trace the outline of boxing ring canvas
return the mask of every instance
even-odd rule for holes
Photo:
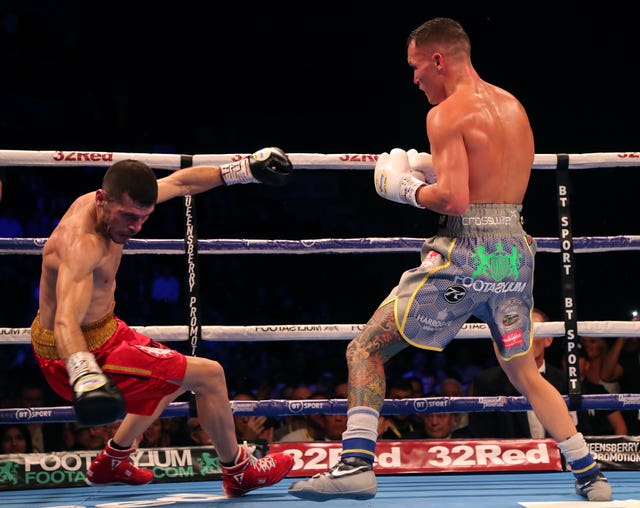
[[[151,484],[140,487],[124,486],[86,487],[4,492],[0,496],[4,508],[21,508],[25,506],[44,508],[132,508],[159,506],[174,506],[178,508],[229,506],[246,508],[261,507],[296,508],[300,507],[345,508],[359,507],[368,508],[613,508],[640,508],[640,472],[615,471],[607,473],[614,492],[614,501],[590,503],[572,492],[573,475],[567,472],[557,473],[416,475],[391,475],[378,477],[378,495],[368,501],[332,500],[320,503],[301,500],[289,495],[287,489],[294,479],[286,478],[278,484],[252,492],[240,498],[226,498],[222,493],[220,481],[193,482],[174,484]]]

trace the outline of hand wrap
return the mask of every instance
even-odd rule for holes
[[[286,153],[279,148],[275,147],[269,147],[257,151],[241,160],[220,166],[221,173],[223,181],[227,185],[254,183],[261,183],[272,186],[281,186],[286,183],[293,170],[293,167]]]

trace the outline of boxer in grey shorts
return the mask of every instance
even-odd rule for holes
[[[410,344],[420,348],[441,351],[454,337],[471,315],[487,323],[497,344],[500,355],[505,359],[525,353],[531,345],[530,337],[534,259],[536,248],[535,240],[523,230],[520,217],[521,205],[470,204],[464,216],[441,216],[439,234],[425,241],[421,250],[421,265],[403,273],[399,283],[381,305],[394,301],[394,311],[396,324],[403,338]]]
[[[535,243],[523,230],[520,215],[535,158],[535,140],[526,110],[514,94],[481,78],[471,61],[471,42],[463,26],[453,18],[435,17],[412,30],[407,39],[406,61],[412,70],[412,80],[429,102],[425,123],[430,153],[396,147],[378,155],[372,178],[377,194],[384,199],[437,213],[443,218],[436,236],[425,241],[419,266],[402,274],[401,281],[347,346],[348,387],[347,428],[343,434],[340,460],[327,471],[290,484],[289,493],[301,499],[320,501],[338,498],[364,500],[376,496],[377,484],[374,468],[380,418],[387,388],[385,363],[409,346],[440,351],[453,339],[468,318],[475,317],[485,322],[491,331],[498,362],[514,388],[526,398],[546,431],[555,441],[573,475],[575,493],[591,501],[611,501],[612,489],[581,434],[576,428],[561,393],[540,373],[533,354],[531,318]]]

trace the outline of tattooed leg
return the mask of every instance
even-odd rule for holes
[[[408,346],[401,336],[396,325],[394,315],[394,302],[389,303],[378,308],[361,333],[349,343],[346,353],[349,374],[348,387],[348,407],[361,406],[366,406],[380,411],[384,401],[386,386],[384,365],[389,359]]]

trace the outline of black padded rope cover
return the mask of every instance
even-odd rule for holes
[[[198,259],[198,241],[195,200],[193,196],[188,195],[184,197],[185,256],[187,272],[186,280],[188,299],[188,338],[192,356],[199,356],[202,349],[202,339],[201,334],[202,320],[200,300],[199,270]],[[193,392],[189,392],[189,416],[197,416],[197,409]],[[192,156],[182,155],[181,160],[181,168],[191,167],[193,160]]]
[[[565,334],[565,341],[566,365],[568,380],[569,409],[576,410],[582,408],[582,395],[581,390],[578,349],[576,302],[575,285],[575,265],[573,243],[573,235],[570,208],[570,201],[569,154],[558,154],[556,175],[558,206],[559,233],[561,261],[561,277]]]

